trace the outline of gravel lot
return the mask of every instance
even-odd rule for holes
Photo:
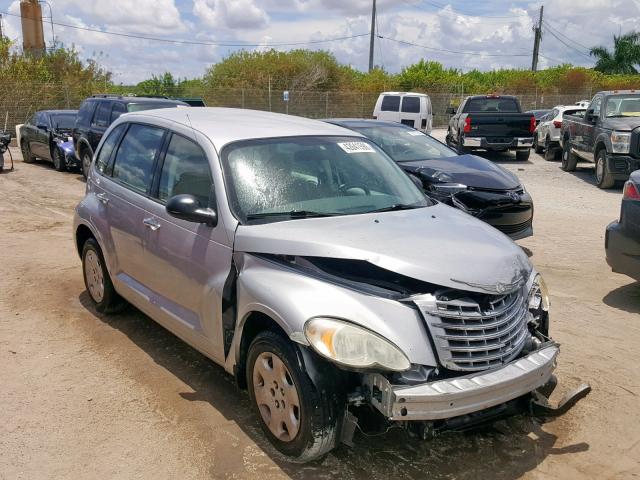
[[[229,478],[309,478],[346,479],[431,478],[493,479],[532,478],[634,478],[640,476],[640,326],[640,284],[610,271],[604,260],[604,227],[619,214],[620,190],[600,191],[593,185],[591,165],[585,165],[573,174],[561,172],[558,162],[546,162],[535,154],[524,164],[505,154],[488,157],[517,173],[536,201],[535,236],[519,242],[548,283],[552,293],[552,336],[563,345],[557,372],[560,382],[558,395],[586,380],[594,391],[565,416],[543,425],[527,417],[502,421],[481,432],[444,435],[428,443],[406,438],[403,432],[395,429],[380,437],[356,436],[356,448],[342,447],[319,463],[301,466],[287,463],[268,447],[250,410],[247,394],[236,389],[231,379],[219,368],[133,308],[112,318],[99,315],[91,307],[84,289],[80,265],[72,240],[71,223],[73,208],[84,194],[84,180],[75,173],[56,173],[48,163],[24,164],[17,160],[15,171],[0,175],[0,366],[0,479],[93,478]]]

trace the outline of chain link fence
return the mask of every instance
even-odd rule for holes
[[[212,88],[201,87],[188,89],[182,88],[163,92],[169,97],[201,97],[210,106],[241,108],[270,111],[313,118],[371,118],[378,93],[365,92],[313,91],[289,91],[289,102],[284,101],[283,92],[265,89],[250,89]],[[54,109],[77,109],[86,96],[97,93],[104,93],[109,90],[96,85],[72,86],[51,83],[29,83],[17,84],[10,88],[0,89],[0,128],[4,127],[6,121],[7,128],[14,132],[17,124],[23,123],[36,111]],[[562,104],[572,104],[577,101],[591,98],[591,91],[578,91],[570,93],[554,94],[531,92],[517,94],[524,110],[549,108]],[[445,112],[448,106],[457,106],[463,97],[459,90],[453,86],[450,92],[423,92],[430,95],[433,109],[435,127],[447,126],[449,116]],[[119,92],[142,95],[133,87],[117,87]],[[473,93],[464,91],[464,97]]]

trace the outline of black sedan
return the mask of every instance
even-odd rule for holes
[[[29,163],[38,158],[53,162],[55,169],[62,172],[68,168],[78,167],[78,163],[72,150],[73,145],[68,145],[77,114],[77,110],[45,110],[36,112],[27,122],[20,127],[20,144],[24,161]]]
[[[629,179],[624,186],[620,217],[619,221],[615,221],[607,226],[605,238],[606,259],[613,272],[624,274],[640,282],[640,170],[632,173]]]
[[[459,155],[447,146],[428,135],[401,124],[374,120],[346,119],[332,119],[326,121],[361,133],[376,143],[408,174],[419,184],[430,197],[460,209],[488,223],[514,239],[520,239],[533,235],[533,203],[529,194],[520,183],[516,175],[486,159],[471,154]]]

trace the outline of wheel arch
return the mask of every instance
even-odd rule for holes
[[[78,140],[78,156],[80,160],[82,160],[82,156],[84,153],[86,149],[88,149],[92,157],[93,155],[93,150],[86,139],[82,138]]]
[[[81,258],[84,245],[88,239],[92,238],[100,245],[98,238],[94,233],[90,227],[83,223],[80,223],[75,230],[75,238],[76,248],[78,253]]]
[[[600,138],[596,142],[594,149],[594,162],[596,161],[599,153],[603,150],[607,151],[607,145],[604,139]]]

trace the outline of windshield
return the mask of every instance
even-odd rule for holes
[[[369,127],[362,127],[352,128],[375,142],[379,146],[396,162],[404,162],[422,160],[428,160],[453,157],[458,155],[455,151],[431,137],[419,131],[408,128],[392,126],[373,126]]]
[[[276,220],[314,216],[359,214],[383,210],[426,207],[432,204],[400,168],[395,165],[379,148],[366,139],[350,137],[285,137],[269,139],[251,140],[234,143],[225,148],[222,155],[223,169],[231,207],[237,217],[244,222],[266,217]]]
[[[54,129],[58,129],[69,130],[73,128],[75,123],[76,118],[76,114],[56,114],[52,116],[52,122]]]
[[[131,103],[127,105],[128,112],[135,112],[154,109],[171,108],[175,108],[179,106],[187,106],[175,103],[170,103],[154,102],[152,103]]]
[[[640,116],[640,94],[631,94],[629,95],[625,95],[611,96],[607,99],[605,111],[606,117],[636,117]]]

